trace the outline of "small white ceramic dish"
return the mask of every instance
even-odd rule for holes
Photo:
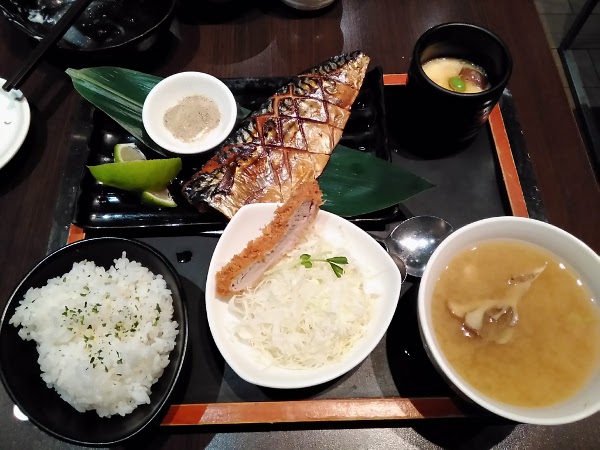
[[[4,167],[12,158],[17,152],[23,143],[27,135],[30,124],[30,109],[27,101],[20,90],[14,90],[6,92],[0,88],[0,168]],[[4,85],[6,80],[0,78],[0,86]]]
[[[426,349],[433,363],[452,385],[473,401],[488,410],[500,416],[520,422],[544,425],[564,424],[580,420],[600,411],[600,374],[594,375],[586,386],[569,399],[554,405],[537,408],[528,408],[515,406],[500,402],[480,393],[468,384],[451,366],[441,350],[432,326],[431,303],[435,283],[451,259],[459,253],[483,241],[494,239],[516,239],[539,246],[554,254],[577,273],[590,290],[596,302],[596,306],[600,308],[600,257],[583,242],[566,232],[554,226],[537,220],[515,217],[496,217],[475,222],[456,231],[443,241],[430,259],[422,279],[418,296],[418,312],[420,329]]]
[[[212,149],[225,140],[235,125],[237,110],[236,102],[231,92],[223,82],[209,74],[198,72],[182,72],[168,77],[162,80],[150,91],[143,105],[142,116],[144,127],[151,139],[163,148],[174,153],[183,154],[196,154]],[[171,132],[166,128],[163,122],[164,115],[169,108],[175,106],[185,98],[194,95],[201,95],[211,98],[217,105],[221,116],[219,126],[205,134],[202,138],[191,142],[184,142],[175,138]]]
[[[318,368],[297,370],[266,366],[260,362],[257,353],[250,346],[238,341],[231,331],[238,321],[228,310],[228,299],[216,298],[215,285],[215,274],[236,254],[243,250],[249,241],[260,235],[260,229],[272,220],[274,211],[277,205],[272,203],[246,205],[239,210],[227,226],[216,247],[208,272],[206,290],[206,304],[208,323],[216,345],[227,363],[241,378],[256,385],[273,388],[287,389],[308,387],[327,382],[344,374],[362,362],[371,352],[379,342],[388,328],[394,314],[400,295],[401,280],[399,272],[393,261],[378,243],[362,230],[346,220],[325,211],[319,211],[315,224],[316,232],[334,245],[340,245],[349,252],[346,256],[361,261],[361,269],[367,273],[365,291],[376,295],[375,308],[367,333],[339,362]]]

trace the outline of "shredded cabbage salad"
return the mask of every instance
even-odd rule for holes
[[[229,311],[240,320],[232,331],[235,338],[257,350],[265,364],[297,369],[313,368],[336,362],[365,334],[372,315],[374,296],[366,293],[363,286],[364,279],[355,262],[344,249],[335,247],[312,232],[274,267],[266,273],[259,285],[239,295],[233,296],[229,302]],[[309,254],[315,260],[343,256],[347,256],[349,264],[343,266],[344,274],[338,279],[328,262],[316,262],[309,268],[303,267],[299,256],[303,254]]]

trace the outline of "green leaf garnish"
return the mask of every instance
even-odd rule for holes
[[[330,265],[337,278],[341,278],[344,272],[344,269],[338,265],[330,262]]]
[[[307,269],[312,267],[314,262],[324,262],[328,263],[333,271],[337,278],[341,278],[344,272],[343,268],[338,265],[341,264],[348,264],[348,261],[346,257],[342,256],[333,257],[325,259],[312,259],[311,255],[307,254],[302,254],[300,257],[300,264],[307,268]]]
[[[343,257],[337,257],[327,258],[327,261],[331,263],[340,264],[348,264],[348,262],[347,258],[342,256]]]

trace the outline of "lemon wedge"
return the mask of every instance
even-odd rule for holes
[[[121,144],[117,144],[114,148],[114,162],[118,163],[131,161],[146,160],[145,156],[139,149],[135,143],[125,143]]]
[[[141,160],[111,163],[94,166],[88,166],[89,170],[96,179],[106,185],[129,191],[134,191],[159,190],[165,188],[181,169],[182,163],[180,158],[171,158],[169,159]]]
[[[144,191],[141,195],[141,199],[143,203],[156,206],[165,207],[176,207],[177,205],[171,196],[167,188],[156,191]]]

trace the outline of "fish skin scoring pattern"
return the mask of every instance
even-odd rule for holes
[[[183,185],[182,194],[193,205],[201,209],[205,202],[230,218],[245,204],[261,202],[285,202],[294,190],[305,181],[318,178],[328,162],[331,153],[341,138],[344,127],[350,115],[350,109],[362,85],[370,57],[359,51],[334,57],[298,76],[284,86],[245,119],[205,165]]]

